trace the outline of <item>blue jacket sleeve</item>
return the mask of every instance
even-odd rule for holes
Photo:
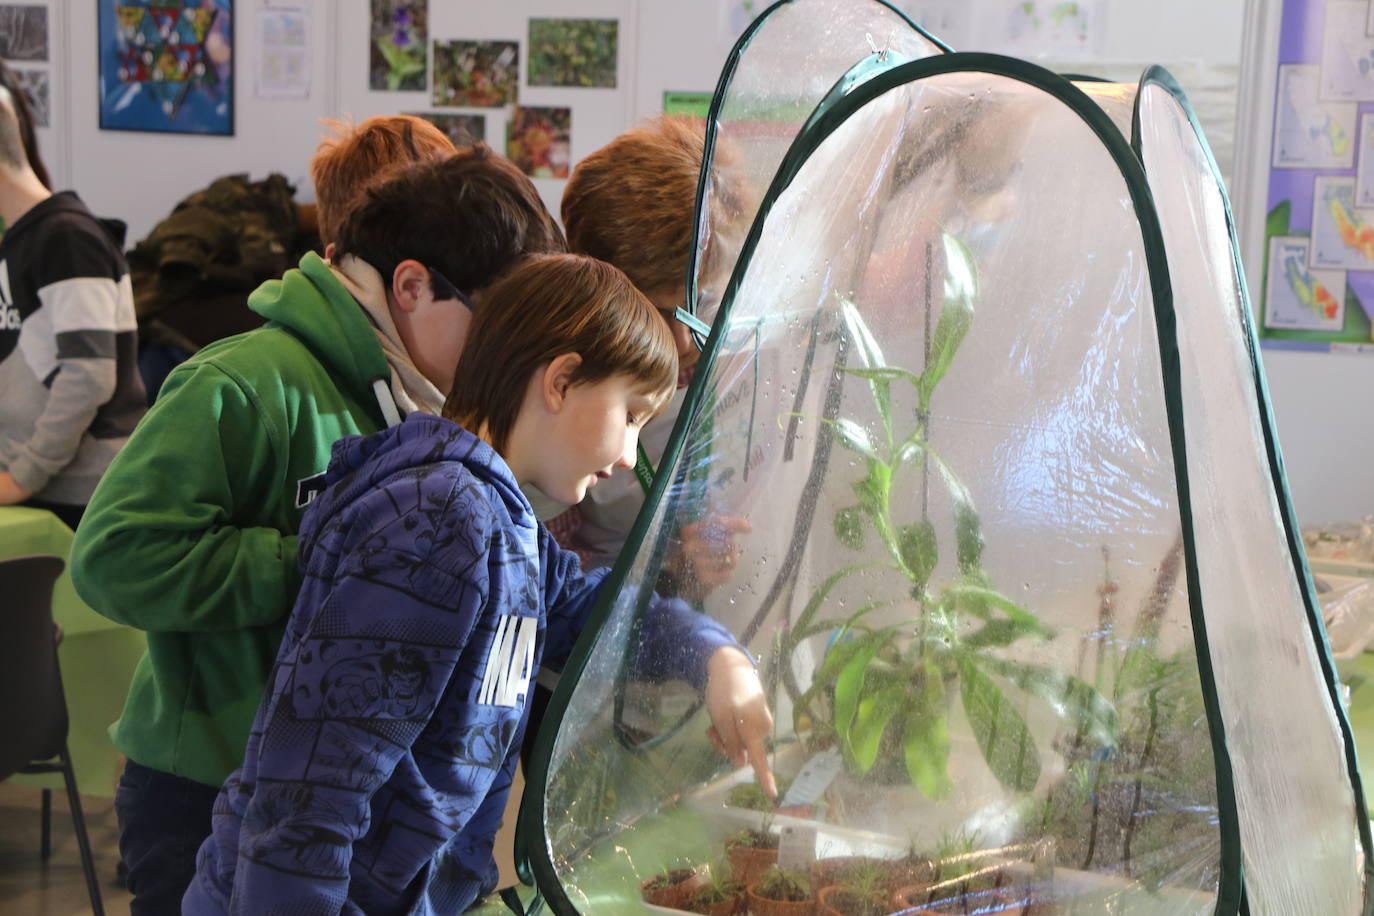
[[[479,580],[485,566],[453,540],[428,550],[416,549],[416,533],[404,529],[417,514],[396,509],[393,517],[345,547],[334,582],[308,581],[290,623],[296,642],[280,656],[268,705],[260,715],[261,733],[251,740],[245,771],[256,783],[242,819],[230,912],[250,914],[282,911],[289,904],[293,912],[337,912],[348,898],[350,866],[355,844],[369,829],[372,796],[391,778],[398,765],[413,766],[418,742],[454,685],[465,684],[464,651],[487,601],[488,584]],[[471,794],[480,800],[482,788],[474,786]],[[303,626],[295,614],[311,618]]]
[[[708,660],[715,651],[726,646],[741,648],[727,629],[709,616],[693,611],[684,601],[655,596],[640,627],[632,668],[638,676],[657,681],[681,679],[700,689],[705,687]],[[606,567],[584,573],[576,553],[561,548],[541,527],[541,553],[543,559],[548,626],[543,664],[561,671],[586,623],[610,569]]]

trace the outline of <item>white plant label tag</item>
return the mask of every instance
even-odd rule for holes
[[[815,859],[815,852],[817,831],[814,826],[804,823],[788,823],[781,826],[778,850],[778,864],[780,868],[806,873]]]
[[[814,805],[821,797],[840,771],[843,763],[842,757],[838,748],[832,746],[807,760],[783,797],[780,806],[787,807]]]

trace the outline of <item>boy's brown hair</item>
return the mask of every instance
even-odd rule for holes
[[[684,285],[692,241],[693,213],[704,148],[705,120],[686,116],[663,116],[625,133],[579,162],[561,198],[561,212],[570,250],[604,260],[621,269],[640,290],[652,295]]]
[[[649,300],[615,266],[574,253],[529,257],[489,290],[474,316],[443,413],[475,433],[485,427],[493,447],[502,452],[518,416],[532,373],[558,356],[576,352],[582,359],[571,379],[572,384],[596,383],[615,375],[628,375],[656,400],[655,414],[666,404],[676,386],[677,357],[672,335]]]
[[[363,192],[383,179],[391,168],[452,155],[456,148],[445,133],[424,119],[409,115],[374,116],[357,125],[342,120],[326,119],[323,123],[332,130],[332,135],[322,140],[310,162],[310,174],[316,193],[320,238],[325,245],[336,241],[341,224]]]
[[[480,144],[439,159],[394,169],[385,180],[368,189],[339,228],[334,257],[356,256],[380,272],[387,284],[401,261],[412,259],[439,273],[460,292],[469,293],[487,287],[528,254],[566,251],[566,243],[530,179],[509,161]],[[442,294],[443,286],[436,283],[436,298],[453,298]]]

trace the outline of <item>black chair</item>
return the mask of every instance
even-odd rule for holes
[[[32,556],[0,561],[0,592],[5,610],[0,616],[0,737],[0,781],[16,773],[63,773],[93,913],[105,915],[73,768],[67,746],[68,715],[58,661],[57,644],[51,604],[53,587],[65,564],[56,556]],[[45,862],[51,853],[51,790],[44,788],[42,798],[41,856]]]

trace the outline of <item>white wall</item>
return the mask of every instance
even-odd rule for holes
[[[237,0],[235,7],[235,136],[217,137],[99,130],[96,69],[97,25],[93,0],[46,0],[50,10],[54,124],[40,133],[40,144],[57,184],[76,188],[95,211],[127,220],[130,240],[141,238],[178,200],[224,173],[247,172],[257,179],[277,170],[298,186],[298,200],[314,199],[306,174],[308,161],[321,135],[320,118],[432,110],[427,92],[372,92],[368,87],[368,4],[363,0],[291,0],[313,8],[312,90],[302,102],[254,98],[253,74],[258,11],[264,0]],[[429,38],[440,40],[461,38],[519,40],[522,47],[520,99],[524,104],[566,106],[573,108],[572,153],[574,163],[641,118],[658,113],[664,89],[712,91],[729,43],[723,40],[715,17],[698,15],[696,3],[661,0],[578,0],[575,12],[566,0],[512,0],[493,4],[480,0],[431,0]],[[620,20],[620,62],[617,89],[531,88],[525,84],[524,50],[529,16],[571,16]],[[502,150],[506,113],[500,109],[452,109],[488,115],[488,143]],[[563,181],[535,180],[548,206],[557,215]]]
[[[236,2],[236,136],[226,138],[99,131],[96,92],[96,24],[93,0],[46,0],[51,12],[54,126],[39,137],[58,183],[77,188],[99,213],[124,217],[130,224],[130,239],[138,239],[184,195],[222,174],[246,171],[257,177],[278,170],[300,186],[300,198],[311,199],[304,172],[320,133],[318,118],[346,113],[361,118],[372,114],[429,108],[425,93],[375,93],[366,88],[367,3],[362,0],[313,0],[314,59],[311,97],[303,101],[266,101],[253,98],[254,37],[259,0]],[[529,88],[522,83],[521,98],[528,103],[573,106],[573,159],[585,155],[637,120],[659,111],[663,90],[712,90],[730,43],[717,3],[699,0],[431,0],[430,38],[515,38],[524,43],[529,15],[601,16],[621,19],[620,87],[615,90]],[[1303,521],[1322,521],[1374,512],[1374,474],[1364,471],[1374,453],[1374,421],[1357,406],[1374,388],[1374,358],[1265,350],[1264,358],[1296,506]],[[1047,66],[1128,77],[1144,63],[1169,65],[1193,96],[1220,160],[1228,161],[1243,24],[1280,0],[1154,0],[1108,0],[1103,55],[1096,61],[1043,61]],[[1001,0],[968,0],[979,13],[966,48],[999,51],[980,22]],[[505,115],[489,110],[489,140],[500,149]],[[1263,159],[1264,142],[1240,138],[1246,164]],[[1236,214],[1243,224],[1255,207],[1243,189],[1236,189]],[[538,182],[555,214],[562,181]],[[923,0],[897,0],[897,5],[919,14]]]
[[[61,183],[76,189],[98,214],[123,217],[129,224],[129,241],[139,239],[183,197],[221,175],[244,172],[260,178],[272,171],[282,172],[292,183],[303,184],[308,158],[319,137],[318,118],[335,112],[332,54],[319,52],[333,47],[334,2],[318,3],[312,23],[316,54],[312,62],[312,93],[309,99],[263,102],[253,98],[252,61],[258,2],[241,0],[235,4],[236,105],[234,137],[225,137],[100,130],[97,88],[97,20],[94,3],[87,0],[56,0],[51,5],[65,13],[69,24],[66,66],[54,62],[54,72],[64,70],[70,86],[68,111],[54,111],[55,132],[64,128],[70,138],[66,158],[53,164]]]

